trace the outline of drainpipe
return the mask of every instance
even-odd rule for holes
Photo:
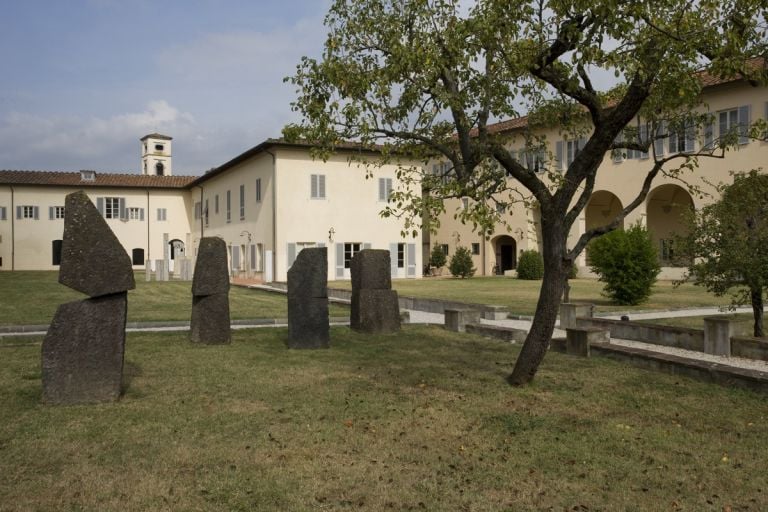
[[[15,269],[15,215],[14,193],[14,189],[12,185],[10,186],[11,194],[11,211],[8,213],[11,217],[11,270],[14,271]]]
[[[481,260],[481,275],[486,276],[486,240],[484,234],[481,234],[480,238]]]
[[[265,152],[269,154],[272,158],[272,245],[273,249],[272,266],[272,275],[273,281],[277,281],[277,242],[277,228],[276,205],[277,190],[276,169],[276,155],[272,152],[265,149]]]
[[[145,259],[145,268],[147,263],[151,261],[150,243],[150,229],[151,221],[150,198],[150,192],[148,188],[146,191],[146,217],[147,227],[146,225],[147,233],[147,249]]]
[[[204,203],[204,190],[203,186],[199,186],[200,190],[200,234],[201,232],[200,238],[202,239],[204,235],[204,222],[205,212],[203,211]]]

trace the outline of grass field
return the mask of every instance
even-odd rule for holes
[[[3,293],[0,303],[0,325],[43,324],[49,323],[59,304],[87,297],[58,283],[58,272],[0,272],[0,289]],[[136,289],[129,291],[128,321],[189,320],[191,313],[191,283],[175,281],[161,282],[145,282],[143,273],[136,273]],[[287,298],[283,295],[235,287],[230,288],[231,319],[282,318],[287,317]],[[330,316],[349,316],[348,308],[330,305]]]
[[[516,347],[438,328],[407,326],[400,335],[362,336],[340,327],[332,329],[332,349],[317,351],[290,351],[284,348],[285,329],[257,329],[233,332],[232,346],[192,346],[184,333],[129,333],[126,354],[126,393],[119,403],[90,406],[42,407],[39,344],[0,347],[0,510],[155,511],[303,511],[326,510],[398,511],[641,510],[768,510],[768,442],[768,410],[764,396],[637,369],[602,359],[580,359],[550,352],[532,386],[512,389],[503,381],[518,353]]]
[[[530,315],[534,313],[541,282],[501,277],[477,277],[469,279],[439,278],[428,278],[417,280],[393,280],[393,286],[401,295],[410,296],[438,298],[473,303],[507,305],[514,314]],[[612,305],[601,293],[604,284],[592,279],[571,279],[570,301],[595,303],[597,311],[617,311],[662,310],[704,306],[727,306],[730,302],[728,298],[719,298],[692,284],[684,284],[679,287],[674,287],[671,281],[660,281],[655,285],[653,293],[648,302],[633,307]],[[348,281],[335,281],[329,283],[329,287],[349,289],[352,284]]]

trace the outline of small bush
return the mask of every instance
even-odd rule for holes
[[[517,276],[519,279],[530,280],[538,280],[543,278],[544,270],[544,266],[543,259],[539,252],[535,250],[528,250],[520,252],[517,268]]]
[[[459,246],[452,257],[449,266],[449,270],[454,277],[468,278],[473,276],[476,270],[472,265],[472,259],[470,250],[468,248]]]
[[[432,268],[438,269],[442,267],[446,264],[447,258],[441,246],[436,244],[430,254],[430,259],[429,263]]]
[[[592,241],[589,248],[592,271],[599,275],[599,280],[605,283],[604,294],[615,303],[623,305],[636,305],[648,299],[660,270],[656,252],[647,230],[639,225],[634,225],[626,230],[616,230]]]

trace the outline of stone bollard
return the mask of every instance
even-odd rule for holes
[[[566,353],[572,355],[586,357],[590,357],[590,345],[593,343],[610,343],[610,331],[598,328],[566,328]]]
[[[747,326],[747,322],[741,321],[736,321],[726,316],[712,316],[704,318],[704,352],[709,354],[731,356],[731,337],[744,334]]]
[[[461,309],[445,309],[444,313],[445,317],[444,324],[446,329],[457,332],[466,332],[466,325],[472,323],[480,323],[481,312],[477,310],[468,308]]]
[[[566,303],[564,302],[560,304],[560,328],[565,329],[577,326],[576,318],[580,317],[592,317],[594,308],[593,304],[587,303]]]

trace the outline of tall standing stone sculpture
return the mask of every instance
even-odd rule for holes
[[[58,308],[42,344],[41,356],[42,364],[43,402],[50,404],[70,404],[115,401],[121,394],[125,341],[125,328],[127,312],[127,291],[135,287],[131,260],[117,238],[84,192],[80,191],[67,195],[65,203],[65,219],[59,277],[60,283],[88,295],[89,299],[62,304]]]
[[[301,251],[288,272],[288,323],[289,329],[288,348],[327,348],[329,344],[329,328],[327,282],[327,248],[306,248]]]
[[[365,332],[376,333],[388,333],[400,331],[400,323],[399,306],[397,292],[391,289],[391,282],[390,253],[386,250],[364,249],[356,254],[351,261],[352,295],[350,323],[352,329]]]
[[[195,343],[214,344],[225,344],[231,342],[230,323],[230,315],[228,294],[230,286],[227,263],[227,250],[225,242],[219,237],[205,237],[200,240],[192,285],[193,302],[191,319],[190,340]]]

